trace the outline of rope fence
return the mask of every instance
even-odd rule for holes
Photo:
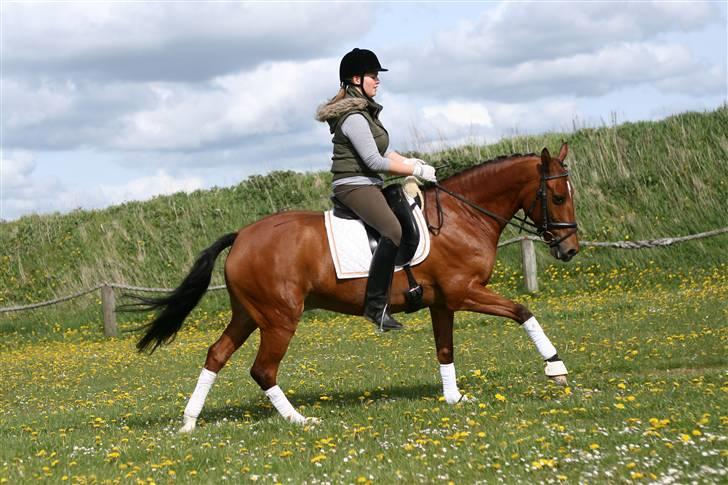
[[[114,337],[117,333],[115,315],[115,300],[114,289],[144,292],[169,293],[175,289],[169,288],[152,288],[113,283],[103,283],[66,296],[43,302],[25,305],[0,308],[0,314],[35,309],[53,305],[80,297],[101,289],[105,335]],[[595,241],[579,241],[580,246],[622,249],[648,249],[660,247],[665,247],[684,242],[711,237],[728,233],[728,227],[726,227],[695,234],[678,237],[670,237],[647,240],[603,242]],[[535,251],[533,242],[544,242],[535,236],[522,236],[499,242],[497,247],[502,247],[517,243],[521,244],[522,263],[526,288],[530,293],[538,292],[536,261]],[[226,285],[210,286],[207,291],[223,290]]]
[[[728,232],[728,227],[718,229],[681,237],[671,237],[647,240],[635,241],[627,241],[605,242],[583,241],[579,242],[580,246],[591,247],[601,247],[623,249],[647,249],[659,247],[664,247],[683,242],[715,236]],[[506,246],[527,239],[532,241],[543,242],[540,238],[533,236],[523,236],[499,242],[498,247]]]

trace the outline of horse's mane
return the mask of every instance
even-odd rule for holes
[[[495,158],[480,162],[450,176],[441,180],[441,182],[455,178],[468,177],[472,173],[481,169],[485,166],[490,166],[497,163],[512,160],[518,158],[523,158],[535,156],[539,156],[534,153],[521,154],[519,153],[515,153],[510,155],[503,155],[495,157]]]

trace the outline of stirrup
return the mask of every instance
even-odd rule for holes
[[[378,318],[374,318],[364,313],[365,318],[371,322],[377,327],[377,332],[382,333],[387,332],[391,330],[400,330],[404,328],[402,324],[400,323],[389,314],[387,310],[388,305],[385,305],[380,314]]]

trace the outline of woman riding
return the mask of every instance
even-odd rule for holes
[[[343,57],[340,64],[340,89],[337,95],[318,109],[315,119],[328,122],[332,135],[333,149],[332,164],[334,196],[367,224],[379,232],[381,237],[372,258],[366,290],[364,317],[376,324],[382,331],[401,329],[402,325],[389,314],[387,307],[396,257],[401,240],[402,230],[399,222],[387,203],[382,192],[383,180],[379,172],[401,175],[414,175],[426,181],[436,182],[435,169],[422,160],[405,157],[394,151],[387,151],[390,137],[378,117],[383,107],[374,101],[379,84],[378,73],[384,71],[375,54],[369,50],[355,48]]]

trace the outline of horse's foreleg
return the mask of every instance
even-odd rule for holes
[[[259,385],[281,416],[292,423],[301,424],[316,422],[316,418],[308,418],[300,414],[291,404],[280,387],[276,384],[277,374],[281,360],[285,354],[295,330],[281,327],[261,329],[261,342],[257,356],[250,372],[252,377]]]
[[[454,361],[453,326],[454,312],[445,308],[435,307],[430,307],[430,309],[438,361],[440,365],[440,371],[443,388],[443,395],[447,403],[454,404],[467,399],[460,391],[457,385]]]
[[[233,317],[220,338],[209,348],[205,364],[198,379],[197,384],[183,413],[183,426],[179,432],[189,432],[194,430],[198,418],[208,394],[217,377],[218,372],[223,368],[233,354],[247,339],[257,327],[249,316],[234,312]]]
[[[563,362],[559,357],[556,349],[544,332],[537,320],[527,308],[491,291],[479,283],[473,283],[469,289],[467,296],[463,301],[460,309],[510,318],[521,324],[546,363],[545,371],[546,375],[559,385],[566,385],[566,376],[568,372]]]

